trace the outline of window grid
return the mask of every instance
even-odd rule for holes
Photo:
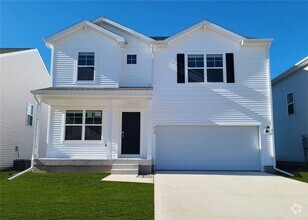
[[[128,54],[130,55],[127,55],[127,64],[137,64],[137,55],[132,54]]]
[[[78,68],[77,79],[79,81],[94,81],[95,62],[95,53],[93,52],[79,52],[78,55],[78,65],[77,70]]]
[[[66,111],[65,126],[65,138],[64,136],[65,141],[101,141],[102,139],[102,110],[68,110]],[[71,129],[71,127],[79,127],[80,131],[79,130],[80,134],[79,133],[78,138],[80,135],[80,138],[76,139],[69,138],[67,137],[68,133],[68,128]],[[99,137],[90,137],[89,132],[94,131],[99,133]],[[91,117],[86,117],[88,116],[93,116]]]
[[[187,82],[192,83],[197,83],[204,82],[204,55],[202,54],[188,54],[187,57],[188,64],[187,67],[187,75],[188,79]]]
[[[207,82],[224,82],[223,69],[223,54],[208,54],[206,55],[207,71]]]

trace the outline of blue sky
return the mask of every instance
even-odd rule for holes
[[[1,6],[1,30],[0,47],[25,47],[38,48],[48,69],[50,68],[50,50],[45,47],[43,38],[84,19],[92,20],[100,16],[104,16],[142,33],[149,36],[169,36],[178,32],[201,20],[206,19],[244,36],[268,38],[275,38],[271,48],[271,66],[272,78],[308,55],[308,1],[199,1],[195,2],[189,1],[158,1],[154,2],[148,1],[112,1],[44,1],[1,1]]]

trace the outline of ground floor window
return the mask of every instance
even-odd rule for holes
[[[101,140],[102,138],[102,110],[67,110],[66,112],[65,129],[65,140],[81,140],[79,141],[88,140]]]

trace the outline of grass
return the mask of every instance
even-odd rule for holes
[[[308,183],[308,172],[300,172],[294,177],[290,177],[293,179]]]
[[[293,174],[295,176],[293,177],[289,177],[291,178],[295,180],[296,180],[308,183],[308,166],[284,166],[280,167],[280,168],[287,171],[288,172]]]
[[[101,179],[109,174],[95,173],[27,173],[9,182],[6,180],[13,172],[0,172],[0,220],[9,219],[154,219],[154,184],[129,183],[111,182],[102,182]]]

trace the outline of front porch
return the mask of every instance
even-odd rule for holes
[[[131,166],[137,166],[138,174],[148,174],[153,172],[152,164],[152,160],[144,159],[131,158],[127,159],[123,158],[119,159],[112,159],[108,160],[108,159],[103,160],[93,159],[78,159],[56,158],[40,158],[35,160],[34,166],[36,171],[57,172],[103,172],[112,173],[112,169],[118,167],[114,167],[121,164]]]
[[[35,165],[38,170],[51,171],[82,171],[86,172],[91,171],[111,172],[113,164],[122,163],[133,164],[138,167],[139,173],[147,173],[152,172],[152,150],[153,134],[151,115],[151,104],[152,88],[49,88],[38,90],[33,92],[38,102],[37,120],[35,132],[36,139],[35,144]],[[47,138],[46,150],[39,150],[39,136],[38,132],[40,117],[40,106],[42,102],[50,106],[49,123]],[[45,154],[38,152],[46,152]]]

